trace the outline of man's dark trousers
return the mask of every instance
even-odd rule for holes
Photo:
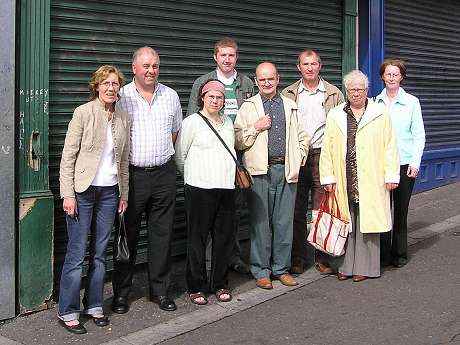
[[[321,149],[310,149],[305,166],[300,167],[295,206],[293,229],[292,260],[292,266],[306,267],[308,260],[308,252],[314,253],[314,247],[307,245],[307,240],[306,215],[308,207],[308,198],[311,191],[312,208],[319,208],[320,204],[325,192],[320,183],[319,168],[319,162]],[[322,252],[316,251],[316,261],[323,263],[327,263],[330,257]]]
[[[171,262],[171,242],[174,219],[176,188],[176,169],[174,161],[170,159],[166,164],[147,170],[130,166],[129,198],[126,219],[128,244],[130,251],[130,262],[125,264],[115,262],[115,271],[113,275],[113,282],[114,296],[127,298],[131,289],[134,267],[137,251],[141,215],[145,210],[147,217],[148,247],[148,269],[150,292],[150,296],[167,295],[170,280]]]

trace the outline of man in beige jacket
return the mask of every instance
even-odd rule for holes
[[[235,122],[236,148],[244,151],[243,163],[254,178],[254,184],[248,192],[248,204],[250,213],[251,235],[250,268],[258,287],[266,289],[273,288],[271,277],[278,279],[285,285],[291,286],[298,284],[288,272],[291,264],[292,227],[298,173],[301,165],[305,163],[308,151],[308,136],[299,125],[297,118],[297,108],[296,103],[278,94],[279,76],[275,65],[270,62],[262,62],[256,69],[256,83],[259,89],[258,94],[246,100],[239,109]]]
[[[306,234],[306,214],[309,196],[311,192],[312,208],[318,208],[324,193],[320,183],[319,170],[319,162],[327,113],[332,108],[339,104],[344,102],[343,94],[338,88],[320,77],[320,72],[322,67],[321,58],[315,50],[303,50],[298,57],[297,68],[301,74],[301,79],[284,89],[282,94],[296,102],[298,109],[299,122],[311,139],[307,161],[305,165],[300,168],[294,215],[292,253],[292,262],[291,273],[298,274],[303,273],[306,267],[307,259],[307,250],[314,251],[313,247],[307,247]],[[315,267],[322,273],[332,273],[332,269],[329,267],[330,257],[322,252],[316,251]]]

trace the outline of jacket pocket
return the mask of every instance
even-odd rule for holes
[[[76,161],[75,166],[75,175],[79,175],[84,173],[86,170],[85,163],[84,165],[83,161],[80,156]]]

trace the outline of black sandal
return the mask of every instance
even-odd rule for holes
[[[191,302],[197,305],[205,305],[209,302],[208,301],[205,295],[201,292],[196,292],[198,293],[189,293],[189,297]],[[202,300],[204,301],[199,301],[200,298],[204,299]]]
[[[218,290],[217,290],[215,294],[216,298],[219,302],[230,302],[232,299],[232,295],[228,289],[223,288]],[[226,294],[226,295],[230,296],[227,298],[225,298],[221,296]]]

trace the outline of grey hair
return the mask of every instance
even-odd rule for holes
[[[132,57],[132,63],[134,64],[136,61],[139,55],[140,55],[145,52],[148,52],[157,57],[159,63],[160,60],[159,55],[156,50],[148,46],[144,46],[135,50]]]
[[[357,69],[355,69],[350,72],[344,76],[343,80],[343,84],[347,90],[348,86],[354,81],[358,80],[364,82],[365,86],[366,90],[367,89],[369,85],[369,81],[367,76],[364,73]]]

